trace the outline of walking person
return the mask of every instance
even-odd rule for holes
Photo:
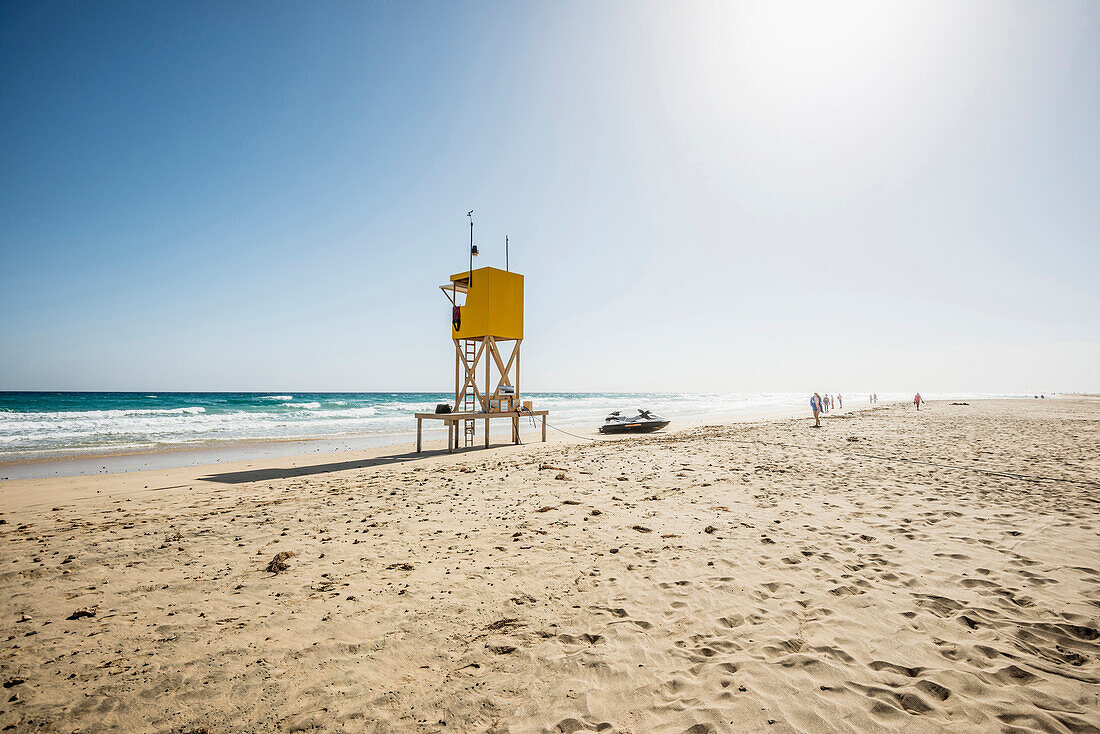
[[[820,428],[820,415],[823,411],[823,405],[821,396],[815,392],[810,400],[810,405],[815,421],[814,428]]]
[[[921,403],[924,402],[919,392],[915,394],[914,402],[918,411],[919,411]]]

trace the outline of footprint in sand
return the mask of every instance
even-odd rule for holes
[[[741,615],[730,615],[725,617],[721,617],[717,619],[717,623],[721,626],[727,628],[735,628],[741,626],[745,623],[745,618]]]

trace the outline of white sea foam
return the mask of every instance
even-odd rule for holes
[[[347,408],[339,410],[328,410],[322,414],[328,419],[355,418],[362,418],[377,415],[378,411],[375,407],[366,406],[358,408]]]
[[[320,408],[320,402],[313,402],[295,403],[287,402],[282,404],[283,406],[313,410]]]
[[[34,413],[0,412],[0,420],[24,419],[29,416],[41,420],[77,420],[84,419],[93,420],[122,418],[132,416],[162,416],[195,415],[205,413],[206,409],[201,406],[186,406],[186,407],[158,409],[117,409],[94,411],[67,411]]]
[[[293,399],[294,395],[274,395],[270,396],[263,396],[256,399],[262,400],[281,401],[289,401]]]

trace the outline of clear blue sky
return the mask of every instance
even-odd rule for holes
[[[466,210],[474,209],[482,264],[502,265],[504,235],[512,237],[512,267],[528,277],[524,380],[530,390],[1100,390],[1100,2],[745,3],[201,3],[4,2],[0,19],[0,389],[448,390],[453,379],[448,303],[435,287],[466,264]]]

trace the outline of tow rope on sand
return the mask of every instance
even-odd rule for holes
[[[845,452],[827,448],[777,442],[716,439],[741,445],[766,445],[848,455],[887,461],[893,461],[924,465],[939,468],[952,469],[982,473],[989,475],[1039,483],[1046,482],[1057,482],[1075,484],[1091,487],[1100,487],[1100,483],[1096,481],[1022,474],[966,465],[959,465],[933,462],[899,456],[887,456],[862,452]],[[561,433],[584,440],[596,442],[609,441],[618,439],[587,436],[571,433],[550,424],[542,417],[543,423],[548,427]]]
[[[801,449],[829,453],[836,453],[888,461],[896,461],[930,466],[938,468],[946,468],[976,472],[1034,482],[1059,482],[1077,484],[1093,487],[1100,487],[1100,482],[1067,478],[1061,478],[1021,474],[972,466],[948,464],[921,460],[898,456],[886,456],[861,452],[842,452],[834,449],[776,442],[717,439],[742,445],[767,445]]]
[[[899,456],[887,456],[862,452],[845,452],[827,448],[777,442],[718,439],[742,445],[766,445],[856,456],[885,461],[894,461],[931,466],[931,467],[969,471],[1039,483],[1046,482],[1057,482],[1075,484],[1092,487],[1100,487],[1100,483],[1096,481],[1022,474],[991,469],[981,467],[933,462]],[[584,440],[596,442],[608,441],[617,439],[585,436],[566,431],[549,424],[543,416],[542,420],[546,426],[561,433]]]

